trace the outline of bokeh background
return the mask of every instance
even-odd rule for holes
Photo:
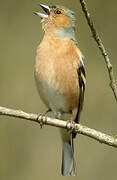
[[[33,73],[35,54],[36,48],[42,38],[43,33],[41,29],[40,18],[34,15],[33,12],[36,11],[41,10],[37,4],[38,0],[22,0],[18,1],[14,0],[8,0],[4,1],[0,1],[0,105],[3,106],[16,109],[21,109],[27,112],[37,113],[42,112],[45,108],[38,95],[35,85]],[[36,180],[45,179],[57,180],[63,179],[60,173],[61,159],[61,141],[58,128],[56,128],[45,126],[41,130],[39,125],[34,123],[22,120],[0,116],[0,180]],[[87,84],[84,108],[80,122],[89,127],[99,130],[108,134],[115,135],[117,134],[117,106],[111,89],[109,86],[109,80],[108,75],[103,58],[93,39],[80,5],[79,0],[52,0],[48,1],[44,0],[39,3],[54,5],[52,4],[61,4],[75,11],[76,15],[76,28],[77,38],[80,47],[85,57],[85,64],[87,76]],[[107,146],[82,135],[78,135],[75,141],[75,155],[78,168],[77,177],[64,177],[64,179],[95,180],[115,180],[117,177],[117,149],[112,147]],[[117,80],[117,32],[117,25],[116,21],[117,17],[117,1],[97,0],[87,0],[87,3],[96,27],[102,39],[107,50],[114,68],[115,76]]]

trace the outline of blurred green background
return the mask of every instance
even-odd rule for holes
[[[0,1],[0,105],[16,109],[21,109],[27,112],[32,112],[37,113],[42,112],[45,108],[38,95],[35,85],[33,71],[36,48],[42,38],[43,33],[41,29],[40,18],[34,15],[33,12],[41,9],[37,5],[38,1],[30,0],[22,0],[18,1],[14,0]],[[61,140],[59,134],[59,130],[56,128],[45,126],[40,130],[40,126],[34,123],[16,119],[0,116],[0,180],[30,180],[49,179],[54,180],[63,179],[60,173],[61,159]],[[87,84],[84,108],[80,122],[83,124],[109,134],[113,135],[117,135],[117,106],[111,89],[109,86],[109,80],[108,75],[103,58],[93,39],[81,8],[79,1],[67,0],[50,0],[49,5],[58,4],[63,5],[75,11],[76,15],[76,28],[77,38],[80,47],[85,57],[85,64],[87,76]],[[75,141],[75,155],[78,168],[77,177],[64,177],[64,179],[95,180],[115,180],[117,177],[117,149],[101,144],[96,141],[82,135],[78,135]],[[101,37],[108,52],[114,68],[115,77],[117,77],[117,49],[116,45],[117,39],[117,25],[116,21],[117,17],[117,1],[97,0],[87,0],[87,3],[96,27]],[[48,4],[47,0],[44,0],[39,3]]]

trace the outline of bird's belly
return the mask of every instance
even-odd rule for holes
[[[51,79],[48,78],[48,80],[43,82],[39,79],[41,78],[38,78],[37,83],[38,91],[41,98],[45,104],[47,106],[53,110],[54,111],[61,111],[65,112],[69,111],[66,105],[67,105],[67,99],[64,95],[60,93],[58,88],[57,87],[56,88],[57,84],[53,82],[55,80]]]
[[[62,82],[64,79],[64,77],[62,77],[62,80],[61,82],[59,78],[58,81],[55,75],[56,72],[51,71],[50,70],[48,74],[45,68],[42,73],[35,73],[35,75],[38,91],[41,98],[47,107],[53,110],[53,111],[60,112],[69,112],[73,110],[73,109],[77,107],[78,97],[78,89],[76,86],[76,93],[72,87],[72,83],[74,83],[75,82],[70,82],[71,85],[65,86],[62,85]],[[65,77],[65,81],[67,84],[66,80],[67,80]],[[46,72],[44,72],[45,70]],[[63,83],[64,85],[64,82]],[[69,85],[69,82],[68,83]]]

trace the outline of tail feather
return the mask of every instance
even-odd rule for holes
[[[69,175],[76,176],[76,166],[74,158],[74,151],[73,142],[73,138],[71,143],[70,141],[68,142],[63,142],[62,153],[62,175],[64,176]]]

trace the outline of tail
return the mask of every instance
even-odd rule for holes
[[[69,175],[76,176],[76,164],[74,158],[74,148],[72,134],[70,137],[70,134],[66,131],[62,129],[61,132],[62,130],[62,135],[63,139],[62,137],[63,142],[62,151],[62,169],[61,167],[62,175],[64,176]]]

